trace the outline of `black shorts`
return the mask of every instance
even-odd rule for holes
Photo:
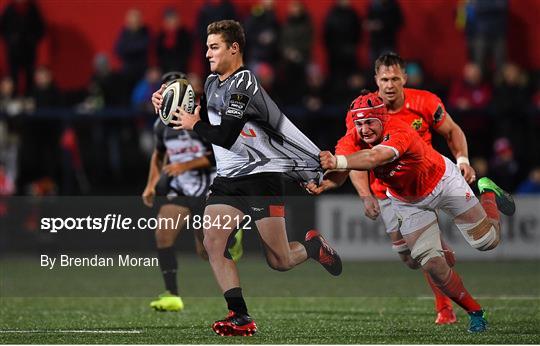
[[[206,199],[206,195],[198,196],[187,196],[182,193],[182,191],[178,191],[169,186],[171,178],[164,174],[163,174],[157,184],[156,189],[156,197],[154,201],[154,207],[158,213],[162,205],[171,204],[188,208],[192,215],[203,215],[204,211],[204,207]]]
[[[224,177],[216,177],[213,183],[210,187],[210,193],[206,205],[221,204],[225,204],[241,210],[244,214],[251,215],[254,221],[271,216],[284,217],[284,202],[283,198],[284,190],[284,186],[281,173],[260,173],[245,176],[228,178]]]

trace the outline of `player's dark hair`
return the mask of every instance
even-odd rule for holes
[[[185,73],[177,71],[171,71],[162,75],[161,79],[161,83],[163,84],[167,84],[169,82],[173,80],[180,79],[186,79],[187,77]]]
[[[377,74],[381,66],[387,66],[385,67],[394,66],[398,66],[405,72],[406,64],[405,62],[397,53],[391,52],[380,55],[378,58],[375,62],[375,74]]]
[[[207,34],[218,34],[222,35],[223,39],[226,43],[229,48],[234,42],[238,42],[240,54],[241,52],[242,54],[245,46],[245,35],[244,30],[240,23],[236,21],[232,20],[224,20],[210,23],[207,28]]]

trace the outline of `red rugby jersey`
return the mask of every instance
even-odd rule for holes
[[[386,187],[394,197],[407,202],[414,202],[430,194],[442,178],[446,168],[444,158],[429,145],[420,139],[419,135],[406,123],[391,117],[386,123],[383,132],[383,139],[378,145],[392,148],[398,155],[395,160],[371,170],[385,191]],[[355,128],[351,128],[338,142],[336,146],[336,154],[347,155],[363,149],[369,149],[373,147],[363,141]]]
[[[435,129],[442,125],[446,119],[447,114],[443,104],[439,97],[428,91],[408,88],[404,88],[404,93],[405,99],[403,107],[396,112],[390,113],[390,118],[395,117],[410,125],[411,128],[415,130],[426,143],[431,146],[432,140],[431,128]],[[386,189],[385,185],[378,181],[370,171],[370,187],[373,193],[377,198],[382,199],[387,198],[385,193]],[[347,131],[355,127],[351,114],[348,113],[346,119]]]

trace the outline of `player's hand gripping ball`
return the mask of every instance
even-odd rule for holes
[[[159,113],[161,121],[166,125],[172,127],[172,124],[168,125],[173,118],[173,114],[176,109],[180,107],[189,113],[193,113],[195,106],[195,93],[190,83],[185,79],[176,79],[168,83],[163,93],[163,101]]]

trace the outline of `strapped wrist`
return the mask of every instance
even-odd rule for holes
[[[336,169],[347,169],[348,164],[347,159],[345,155],[336,155]]]
[[[460,164],[465,163],[465,164],[470,165],[469,159],[465,156],[460,156],[456,159],[456,163],[459,167]]]

